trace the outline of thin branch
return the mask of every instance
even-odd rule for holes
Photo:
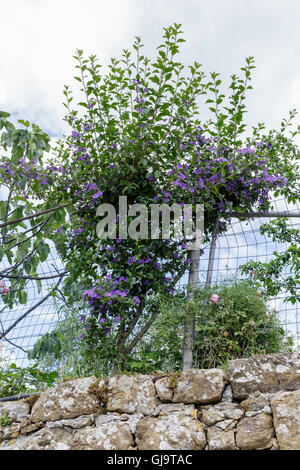
[[[159,313],[159,312],[158,308],[152,315],[148,321],[135,337],[129,345],[125,350],[124,352],[125,354],[129,354],[136,345],[137,343],[144,335],[148,330],[153,323]]]
[[[25,353],[26,354],[29,352],[27,351],[20,346],[12,342],[12,341],[5,337],[4,339],[13,346],[19,349]]]
[[[140,339],[143,337],[153,323],[157,316],[159,312],[158,308],[152,315],[148,321],[138,333],[125,350],[125,354],[127,354],[132,351],[132,350]],[[184,264],[179,272],[175,277],[171,285],[173,288],[185,273],[187,269],[185,265],[186,264]],[[139,316],[136,315],[132,321],[133,326],[129,325],[128,329],[126,331],[126,335],[125,339],[127,338],[137,322],[140,317],[140,313]]]
[[[136,313],[129,324],[127,328],[122,334],[119,340],[119,346],[123,346],[125,342],[125,341],[132,331],[136,324],[140,318],[142,311],[146,302],[143,301],[142,300]]]
[[[34,247],[31,252],[24,257],[18,262],[13,266],[6,268],[0,272],[0,277],[1,279],[4,277],[10,277],[6,275],[3,273],[11,272],[15,271],[19,266],[32,257],[34,253],[37,249],[37,247]]]
[[[14,327],[24,319],[27,315],[33,311],[48,299],[59,285],[62,280],[62,276],[51,291],[38,302],[33,306],[30,308],[23,314],[11,325],[2,333],[0,335],[0,339],[4,338]]]
[[[36,277],[34,276],[25,276],[21,275],[19,276],[1,275],[1,278],[16,279],[21,279],[38,280],[42,280],[53,279],[58,277],[62,277],[70,271],[66,270],[62,272],[62,273],[49,276]]]
[[[46,213],[52,212],[71,205],[71,203],[66,203],[59,206],[36,213],[31,215],[16,219],[0,224],[0,228],[7,227],[5,226],[15,224],[35,217],[36,217],[40,216]]]
[[[21,233],[21,235],[25,235],[29,232],[30,232],[39,227],[40,227],[40,229],[24,240],[21,241],[10,247],[10,249],[14,248],[27,241],[40,232],[50,219],[52,217],[52,213],[45,221],[42,221],[30,228]],[[17,237],[15,237],[5,242],[5,244],[9,244],[17,240]]]

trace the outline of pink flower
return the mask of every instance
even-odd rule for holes
[[[217,303],[219,300],[219,296],[216,294],[212,294],[210,298],[210,299],[213,303]]]
[[[1,294],[5,294],[10,291],[10,288],[8,287],[2,287]]]

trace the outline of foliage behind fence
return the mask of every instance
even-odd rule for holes
[[[43,279],[40,291],[35,282],[28,280],[26,287],[28,301],[26,305],[17,305],[10,309],[2,304],[0,308],[0,334],[9,331],[1,339],[0,357],[8,362],[15,361],[18,365],[25,366],[32,363],[28,358],[27,354],[33,347],[40,337],[53,330],[61,316],[57,307],[58,303],[50,296],[39,305],[41,301],[47,294],[54,283],[50,277],[62,271],[63,267],[54,248],[46,262],[40,264],[39,275],[50,279]],[[232,219],[229,230],[217,238],[212,279],[212,285],[237,276],[239,267],[251,260],[265,262],[271,261],[274,251],[280,253],[287,249],[287,243],[273,242],[270,238],[260,233],[260,226],[269,219],[266,218],[243,221]],[[285,302],[286,295],[284,289],[284,277],[290,274],[287,269],[283,274],[282,283],[282,292],[270,300],[270,307],[279,311],[281,323],[286,332],[293,337],[295,348],[300,347],[300,310],[299,303]],[[201,258],[199,272],[199,284],[204,285],[207,274],[210,245],[207,245]],[[280,211],[287,210],[291,213],[298,213],[300,207],[288,205],[284,199],[277,199],[274,205],[275,210]],[[289,219],[290,226],[300,228],[300,219],[295,217]],[[187,273],[179,282],[179,287],[185,287],[187,282]],[[0,268],[7,268],[3,264]],[[22,317],[24,317],[21,321],[17,321]]]

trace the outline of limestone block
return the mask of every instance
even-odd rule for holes
[[[273,413],[274,426],[280,450],[300,450],[300,390],[295,391],[278,393],[271,398],[271,406]]]
[[[262,413],[254,417],[243,417],[237,425],[236,440],[236,444],[240,449],[245,450],[260,450],[267,449],[271,448],[273,444],[274,430],[273,426],[272,417],[266,413]]]
[[[222,402],[213,406],[209,406],[201,407],[199,411],[199,418],[202,422],[208,426],[210,426],[227,419],[236,420],[240,419],[244,414],[244,410],[236,403]]]
[[[137,427],[136,443],[137,443],[138,450],[201,450],[205,448],[206,442],[206,438],[204,430],[204,425],[197,420],[184,414],[179,414],[175,413],[167,416],[151,417],[144,417],[139,423]]]
[[[53,388],[49,389],[42,393],[38,399],[33,405],[30,418],[32,422],[47,421],[57,421],[63,419],[69,419],[78,417],[78,416],[90,414],[96,411],[99,407],[99,400],[95,395],[90,393],[89,388],[95,383],[96,379],[95,377],[90,377],[86,378],[80,378],[64,382]]]
[[[251,394],[257,391],[264,393],[268,392],[272,393],[280,391],[292,391],[300,388],[300,353],[286,353],[284,354],[256,355],[251,357],[229,361],[229,370],[228,374],[232,387],[234,397],[239,400],[245,399]]]
[[[212,403],[220,401],[225,387],[225,372],[221,369],[214,369],[204,370],[190,369],[182,372],[175,387],[172,402],[181,402],[187,404],[201,404]]]
[[[27,403],[22,401],[10,401],[12,402],[6,401],[8,402],[1,402],[0,405],[0,417],[1,415],[5,415],[7,414],[13,421],[20,422],[29,415],[29,407]]]
[[[149,376],[140,374],[131,376],[121,375],[110,378],[108,382],[108,399],[106,409],[111,412],[130,413],[141,413],[145,415],[155,415],[159,413],[159,409],[157,406],[156,392],[154,383]]]
[[[234,430],[223,430],[215,426],[213,426],[208,428],[207,432],[208,446],[208,450],[237,450],[235,443]]]
[[[102,424],[96,427],[89,427],[76,431],[74,435],[74,448],[77,450],[127,450],[134,445],[134,441],[133,434],[131,433],[129,425],[124,421],[118,420],[120,421],[112,421],[105,424]]]

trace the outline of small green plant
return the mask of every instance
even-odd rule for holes
[[[169,377],[169,388],[174,391],[178,383],[178,380],[181,374],[181,372],[179,371],[175,371],[171,373]]]
[[[34,364],[33,366],[24,368],[18,367],[15,363],[11,363],[9,367],[4,368],[0,368],[0,397],[4,397],[14,395],[44,390],[47,387],[55,385],[57,376],[58,375],[56,371],[48,372],[43,372],[38,369],[38,365]]]
[[[106,414],[107,412],[108,392],[109,392],[108,383],[108,378],[106,378],[101,386],[99,386],[100,382],[98,379],[94,384],[92,384],[89,388],[89,393],[95,395],[99,401],[101,408],[100,413],[102,414]]]
[[[9,415],[8,410],[4,410],[3,414],[1,415],[0,416],[0,426],[10,426],[12,423],[12,419]]]

